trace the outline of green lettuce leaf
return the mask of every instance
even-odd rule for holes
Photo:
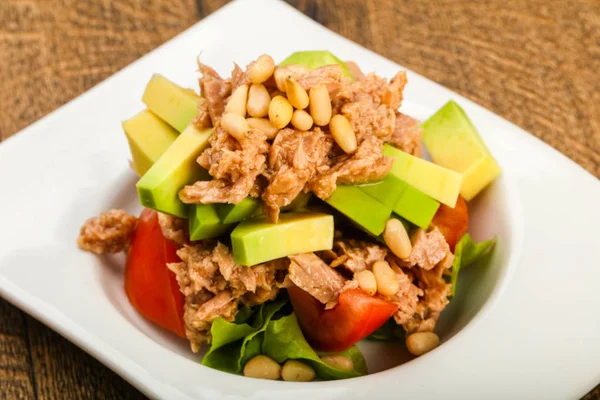
[[[217,318],[213,323],[211,329],[212,341],[211,346],[205,355],[202,361],[203,365],[226,372],[235,373],[239,373],[246,361],[255,355],[260,354],[260,338],[256,339],[259,343],[255,343],[251,346],[247,346],[257,334],[264,331],[272,317],[290,301],[286,298],[269,303],[265,303],[255,308],[254,313],[242,308],[243,314],[237,321],[246,321],[242,323],[229,322],[221,318]],[[251,321],[250,325],[247,321]]]
[[[332,367],[324,363],[319,356],[306,341],[299,326],[295,314],[291,314],[280,319],[271,321],[268,325],[264,335],[264,339],[262,345],[262,353],[272,358],[277,362],[282,363],[289,359],[301,360],[311,365],[315,370],[317,377],[323,380],[342,379],[356,377],[367,374],[367,368],[365,360],[357,347],[353,346],[341,353],[337,353],[348,357],[354,362],[354,369],[351,371],[343,371]]]
[[[455,258],[452,265],[451,274],[451,282],[452,286],[451,293],[452,297],[455,293],[457,284],[458,275],[461,269],[471,265],[491,254],[496,242],[495,238],[485,241],[476,244],[468,233],[465,233],[461,238],[455,247]]]
[[[266,330],[269,323],[276,315],[281,310],[289,303],[289,299],[285,298],[273,303],[266,303],[261,306],[254,321],[253,325],[256,330],[244,337],[241,343],[236,367],[238,372],[240,372],[247,361],[257,355],[261,354],[262,341],[264,336],[263,333]]]

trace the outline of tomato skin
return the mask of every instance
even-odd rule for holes
[[[325,310],[323,305],[310,294],[296,286],[288,287],[288,293],[301,328],[307,341],[317,350],[334,352],[343,351],[369,335],[385,323],[397,310],[399,306],[378,297],[370,296],[359,289],[350,289],[343,292],[339,295],[338,303],[333,309]]]
[[[441,204],[432,221],[432,225],[436,226],[442,233],[453,252],[456,244],[467,231],[469,222],[468,209],[467,203],[462,196],[459,196],[455,207],[454,209],[443,204]]]
[[[146,318],[184,338],[186,337],[183,321],[183,313],[184,297],[180,290],[174,273],[168,269],[166,264],[181,261],[176,253],[177,247],[163,236],[158,220],[158,215],[156,211],[144,209],[141,214],[127,257],[125,276],[125,291],[130,302],[137,311]]]

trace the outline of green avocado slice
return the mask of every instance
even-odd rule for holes
[[[197,204],[191,206],[189,217],[189,224],[190,240],[195,241],[220,236],[230,231],[234,228],[235,224],[227,224],[222,222],[217,213],[216,204]]]
[[[472,199],[498,176],[501,172],[500,167],[485,144],[474,126],[461,107],[455,101],[449,101],[423,124],[423,141],[434,162],[442,166],[461,173],[463,177],[460,192],[467,202]]]
[[[197,114],[197,105],[199,97],[193,90],[183,88],[159,74],[154,74],[146,87],[142,100],[151,111],[180,132],[182,132]]]
[[[346,185],[338,185],[334,192],[325,202],[339,211],[357,224],[366,231],[376,236],[380,235],[383,231],[388,220],[392,213],[392,208],[382,203],[363,191],[356,186]]]
[[[216,204],[216,210],[221,220],[224,224],[235,223],[255,215],[261,212],[261,203],[259,199],[247,197],[238,204]]]
[[[144,110],[133,117],[123,122],[122,125],[129,144],[132,157],[132,165],[134,169],[140,176],[145,174],[150,168],[176,139],[180,133],[163,121],[149,110]]]
[[[280,214],[279,223],[270,223],[264,216],[247,219],[239,223],[231,233],[231,240],[234,259],[239,265],[251,266],[275,259],[295,254],[331,249],[333,245],[334,224],[332,215],[307,212],[292,212]]]
[[[416,225],[426,230],[440,205],[440,203],[416,189],[400,179],[392,173],[389,173],[383,181],[357,186],[363,191],[389,207],[397,214]]]
[[[392,174],[409,185],[438,201],[450,207],[454,208],[459,195],[462,179],[461,174],[400,150],[386,143],[384,144],[383,153],[386,156],[395,158],[394,164],[389,174]]]
[[[183,218],[187,218],[189,207],[179,199],[178,192],[184,186],[200,180],[207,180],[211,178],[208,172],[197,163],[196,159],[208,145],[208,141],[213,129],[199,130],[190,124],[177,138],[159,159],[138,182],[136,186],[142,206]]]

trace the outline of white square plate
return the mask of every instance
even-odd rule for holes
[[[474,322],[432,353],[397,368],[353,380],[300,384],[246,379],[205,368],[185,350],[185,343],[172,340],[150,327],[133,312],[122,292],[122,259],[98,258],[78,250],[74,243],[83,220],[111,207],[129,207],[136,202],[135,177],[128,169],[128,147],[119,123],[144,107],[139,100],[151,73],[159,72],[186,86],[195,87],[195,58],[202,49],[203,61],[224,73],[230,71],[232,60],[242,65],[265,51],[278,60],[301,49],[329,49],[342,58],[357,60],[364,70],[390,77],[401,67],[331,32],[281,2],[245,0],[227,6],[55,112],[0,145],[0,294],[82,347],[151,397],[168,399],[301,398],[328,399],[441,398],[572,398],[581,396],[600,381],[600,234],[600,185],[597,179],[545,144],[487,110],[410,71],[403,111],[422,119],[453,97],[462,105],[477,126],[503,168],[502,184],[506,194],[505,215],[511,225],[511,253],[498,285]]]

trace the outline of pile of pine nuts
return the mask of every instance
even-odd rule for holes
[[[290,124],[299,131],[307,131],[315,125],[322,127],[328,126],[335,141],[344,152],[350,154],[356,151],[357,147],[356,135],[349,120],[341,114],[333,115],[332,104],[327,87],[321,84],[315,85],[307,92],[297,80],[310,71],[302,65],[275,66],[274,60],[270,56],[263,54],[248,66],[246,74],[250,83],[241,85],[234,90],[227,103],[221,121],[222,128],[241,142],[244,138],[249,129],[260,129],[270,141],[274,139],[278,132]],[[265,84],[272,77],[280,93],[272,97]]]
[[[244,376],[261,379],[276,380],[281,378],[285,381],[300,382],[306,382],[313,381],[316,376],[314,369],[308,364],[295,360],[287,360],[282,366],[270,357],[263,355],[258,355],[249,360],[245,365],[243,371]],[[332,367],[344,371],[350,371],[355,368],[351,359],[345,356],[335,354],[322,356],[321,360]]]
[[[397,293],[400,288],[400,280],[388,262],[381,260],[373,263],[372,270],[365,270],[359,271],[354,274],[354,278],[358,283],[359,287],[366,293],[372,296],[378,293],[384,296],[391,296]],[[412,251],[412,244],[407,232],[402,223],[397,219],[391,218],[386,224],[383,234],[384,240],[391,251],[395,255],[404,260],[408,259]]]

